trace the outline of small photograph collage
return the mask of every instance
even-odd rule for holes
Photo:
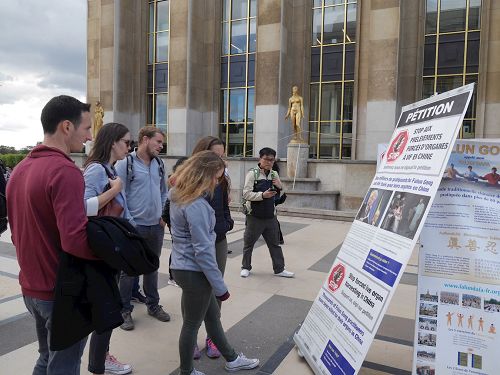
[[[429,196],[422,195],[404,192],[387,190],[375,188],[371,188],[367,193],[359,210],[356,216],[356,220],[375,226],[410,239],[413,239],[417,230],[430,199]]]
[[[432,292],[428,291],[419,295],[418,331],[417,336],[418,345],[417,352],[417,359],[416,374],[423,375],[435,374],[435,367],[434,365],[436,357],[436,343],[437,337],[436,333],[437,329],[437,321],[439,296],[437,292]]]
[[[489,318],[484,312],[496,312],[499,307],[500,309],[500,302],[494,299],[486,300],[484,302],[484,311],[483,310],[483,304],[481,296],[465,293],[461,295],[458,293],[453,292],[441,291],[439,295],[439,301],[441,305],[446,305],[459,306],[462,310],[458,312],[447,311],[446,316],[447,327],[452,328],[461,329],[474,332],[486,332],[493,335],[496,335],[496,328],[494,322],[487,323],[485,318]]]

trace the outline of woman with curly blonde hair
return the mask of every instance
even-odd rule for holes
[[[238,355],[227,341],[220,320],[220,310],[216,300],[225,301],[230,295],[217,264],[215,253],[215,214],[207,199],[212,196],[219,180],[223,174],[225,166],[223,160],[212,151],[202,151],[194,155],[181,165],[171,177],[174,186],[169,193],[172,243],[172,262],[171,267],[174,278],[182,290],[183,325],[180,333],[179,344],[181,375],[204,375],[193,367],[193,354],[198,332],[203,320],[208,334],[226,360],[225,370],[236,371],[256,368],[259,364],[259,359],[248,359],[242,354]]]

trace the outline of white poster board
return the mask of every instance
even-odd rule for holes
[[[414,247],[430,205],[438,187],[473,91],[472,84],[404,107],[386,153],[334,263],[305,320],[294,339],[300,351],[316,374],[352,375],[359,371]]]
[[[456,142],[440,186],[421,234],[421,249],[419,255],[419,272],[417,300],[413,374],[423,375],[427,373],[446,375],[478,374],[485,375],[495,375],[500,373],[500,340],[497,331],[500,326],[500,188],[499,182],[500,177],[495,170],[500,164],[500,142],[493,140],[462,140]]]

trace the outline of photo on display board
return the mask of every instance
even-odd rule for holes
[[[422,349],[417,351],[417,358],[423,360],[425,360],[430,362],[434,362],[435,360],[435,351],[427,350]]]
[[[438,308],[437,305],[426,303],[420,303],[419,314],[425,316],[437,317],[437,312]]]
[[[393,196],[388,209],[382,222],[381,228],[388,231],[392,232],[410,239],[413,239],[431,197],[410,193],[396,191]]]
[[[462,306],[466,307],[470,307],[474,308],[481,309],[481,297],[475,295],[463,294],[462,299]]]
[[[485,300],[484,305],[484,310],[490,312],[500,312],[500,300],[495,299],[491,298],[493,299]]]
[[[421,345],[436,347],[436,335],[434,334],[429,333],[425,332],[418,332],[418,344]]]
[[[458,363],[456,363],[460,366],[468,366],[468,353],[460,352],[458,352]]]
[[[441,291],[440,294],[440,303],[445,304],[455,305],[459,305],[459,294],[457,293]]]
[[[431,365],[427,365],[427,364],[425,365],[417,365],[416,371],[417,373],[417,375],[435,375],[435,367]]]
[[[364,198],[362,205],[356,216],[356,220],[375,226],[379,226],[382,217],[390,199],[392,192],[388,190],[372,188],[367,193]]]
[[[465,166],[463,160],[454,161],[456,159],[464,157],[459,154],[452,154],[448,165],[444,172],[443,179],[446,180],[453,180],[454,182],[466,185],[471,185],[482,186],[494,189],[500,188],[500,176],[497,171],[497,167],[483,160],[478,161],[472,160],[467,164]]]
[[[430,302],[438,302],[438,296],[437,292],[433,294],[430,293],[428,289],[427,292],[424,294],[420,294],[420,299],[421,301]]]
[[[428,318],[420,317],[419,320],[419,328],[423,330],[434,331],[436,331],[437,327],[437,320]]]
[[[472,367],[476,369],[482,369],[482,356],[476,354],[472,354]]]

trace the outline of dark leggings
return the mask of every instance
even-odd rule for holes
[[[181,307],[183,314],[183,323],[180,335],[179,341],[180,363],[181,375],[190,375],[193,369],[193,359],[194,347],[196,343],[198,331],[203,321],[205,322],[205,326],[208,334],[219,350],[227,362],[237,359],[237,354],[227,341],[223,328],[220,321],[220,310],[210,285],[203,272],[179,270],[172,270],[174,278],[182,290]]]
[[[94,374],[104,374],[105,370],[105,363],[106,355],[109,350],[109,346],[112,330],[110,330],[98,335],[96,332],[93,332],[91,336],[89,350],[89,358],[88,371]]]

